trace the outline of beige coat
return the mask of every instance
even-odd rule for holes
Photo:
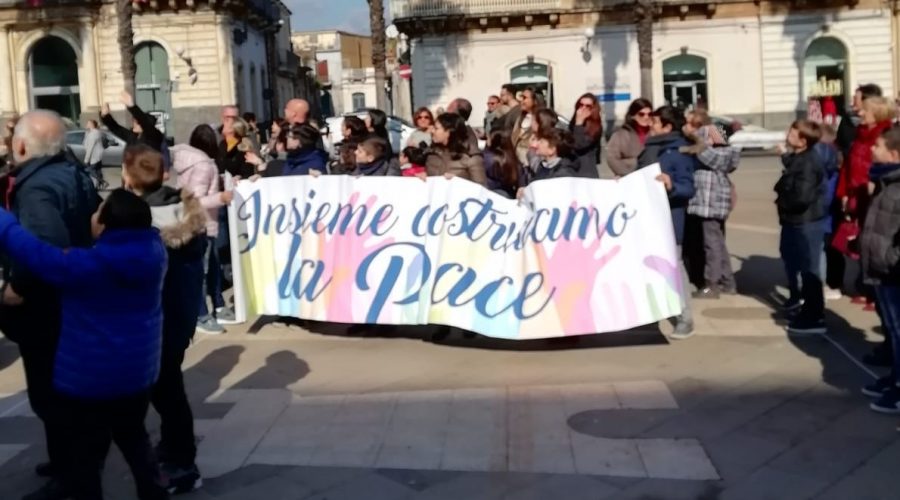
[[[607,161],[611,170],[618,176],[624,176],[634,171],[637,166],[637,159],[643,148],[637,133],[625,127],[620,128],[612,135],[607,144]]]
[[[426,162],[426,167],[427,175],[432,176],[438,176],[449,173],[464,179],[470,180],[484,186],[488,185],[484,167],[483,158],[480,154],[471,155],[469,154],[462,154],[459,158],[454,159],[449,151],[445,150],[434,150],[429,153]]]

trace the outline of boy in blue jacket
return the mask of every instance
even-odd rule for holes
[[[694,174],[696,159],[692,156],[682,152],[681,148],[690,145],[683,132],[686,120],[683,112],[671,106],[663,106],[652,113],[652,123],[649,137],[642,152],[638,158],[638,168],[643,168],[659,162],[662,173],[656,178],[665,185],[669,200],[682,272],[684,310],[678,318],[671,339],[686,339],[693,335],[693,321],[687,288],[689,283],[683,260],[681,256],[686,212],[689,202],[695,195]]]
[[[112,192],[92,218],[92,231],[97,243],[91,248],[61,249],[41,241],[25,230],[9,212],[0,209],[0,249],[61,293],[62,323],[53,371],[54,421],[60,430],[61,462],[58,475],[67,493],[76,499],[102,499],[101,473],[109,445],[115,441],[131,467],[140,499],[164,499],[169,497],[161,481],[144,424],[152,388],[159,373],[162,320],[161,291],[167,265],[167,255],[158,231],[152,228],[150,210],[146,203],[124,189]]]

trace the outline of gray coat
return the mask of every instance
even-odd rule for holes
[[[869,208],[861,235],[861,259],[866,283],[878,285],[896,286],[900,285],[900,168],[882,177],[880,190],[875,196]]]
[[[611,170],[618,176],[624,176],[634,171],[637,167],[637,159],[643,150],[643,146],[637,133],[628,127],[623,127],[614,132],[607,144],[607,161]]]
[[[103,132],[98,129],[86,130],[83,144],[85,151],[84,163],[88,166],[101,163],[104,150],[103,141]]]

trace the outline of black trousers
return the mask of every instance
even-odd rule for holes
[[[149,394],[145,391],[136,394],[105,400],[97,400],[71,397],[57,393],[54,398],[56,406],[55,424],[60,433],[63,452],[59,477],[74,500],[99,500],[103,498],[101,477],[103,465],[111,443],[115,442],[131,469],[137,488],[137,497],[141,500],[154,500],[170,498],[164,487],[144,423],[149,404]]]
[[[185,468],[194,466],[197,451],[195,440],[193,415],[186,394],[181,366],[184,360],[185,348],[164,345],[162,354],[159,378],[151,393],[151,400],[154,408],[161,417],[161,437],[159,449],[159,461]]]
[[[60,452],[58,444],[59,432],[55,430],[53,415],[54,407],[52,381],[53,368],[56,349],[56,342],[46,338],[44,343],[25,338],[19,345],[20,354],[22,359],[26,381],[27,393],[32,410],[41,420],[44,426],[48,459],[54,466],[60,458]]]

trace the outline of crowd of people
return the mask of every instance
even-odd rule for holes
[[[7,142],[12,167],[0,180],[0,252],[6,257],[0,301],[0,330],[20,347],[31,405],[45,427],[48,460],[35,471],[50,480],[27,499],[102,499],[101,472],[108,446],[115,441],[131,467],[140,499],[158,499],[201,487],[191,409],[186,395],[181,366],[195,332],[218,334],[236,317],[224,298],[230,263],[227,209],[234,196],[224,183],[225,174],[241,179],[298,175],[461,177],[509,199],[520,198],[526,185],[553,177],[598,178],[604,125],[598,98],[587,92],[575,102],[568,122],[550,109],[539,91],[506,86],[488,98],[484,127],[471,127],[472,102],[458,97],[437,113],[423,107],[414,113],[416,129],[396,151],[387,130],[388,115],[378,109],[342,119],[342,141],[332,146],[327,133],[310,118],[308,102],[296,98],[287,103],[283,116],[260,128],[254,116],[229,105],[222,109],[219,124],[197,124],[186,143],[169,145],[152,118],[125,92],[120,99],[132,118],[131,128],[121,127],[104,104],[98,120],[126,144],[121,186],[102,199],[97,192],[107,187],[101,171],[104,140],[97,120],[87,120],[83,163],[65,145],[65,126],[57,114],[37,109],[14,121]],[[892,126],[894,109],[874,85],[865,85],[854,96],[855,116],[843,116],[839,127],[800,119],[791,126],[783,158],[784,171],[775,188],[789,295],[781,307],[793,317],[788,328],[791,333],[825,333],[825,299],[841,295],[849,266],[855,302],[880,314],[887,339],[865,361],[894,367],[890,376],[864,388],[878,411],[900,413],[900,356],[895,355],[900,324],[900,131]],[[657,164],[662,172],[657,178],[667,192],[684,285],[684,310],[675,320],[671,339],[686,339],[694,334],[690,299],[714,299],[738,292],[725,237],[727,220],[737,201],[730,177],[742,159],[704,109],[686,111],[640,98],[631,103],[621,126],[606,141],[606,163],[617,177]],[[151,404],[161,417],[160,442],[152,447],[143,421]]]

